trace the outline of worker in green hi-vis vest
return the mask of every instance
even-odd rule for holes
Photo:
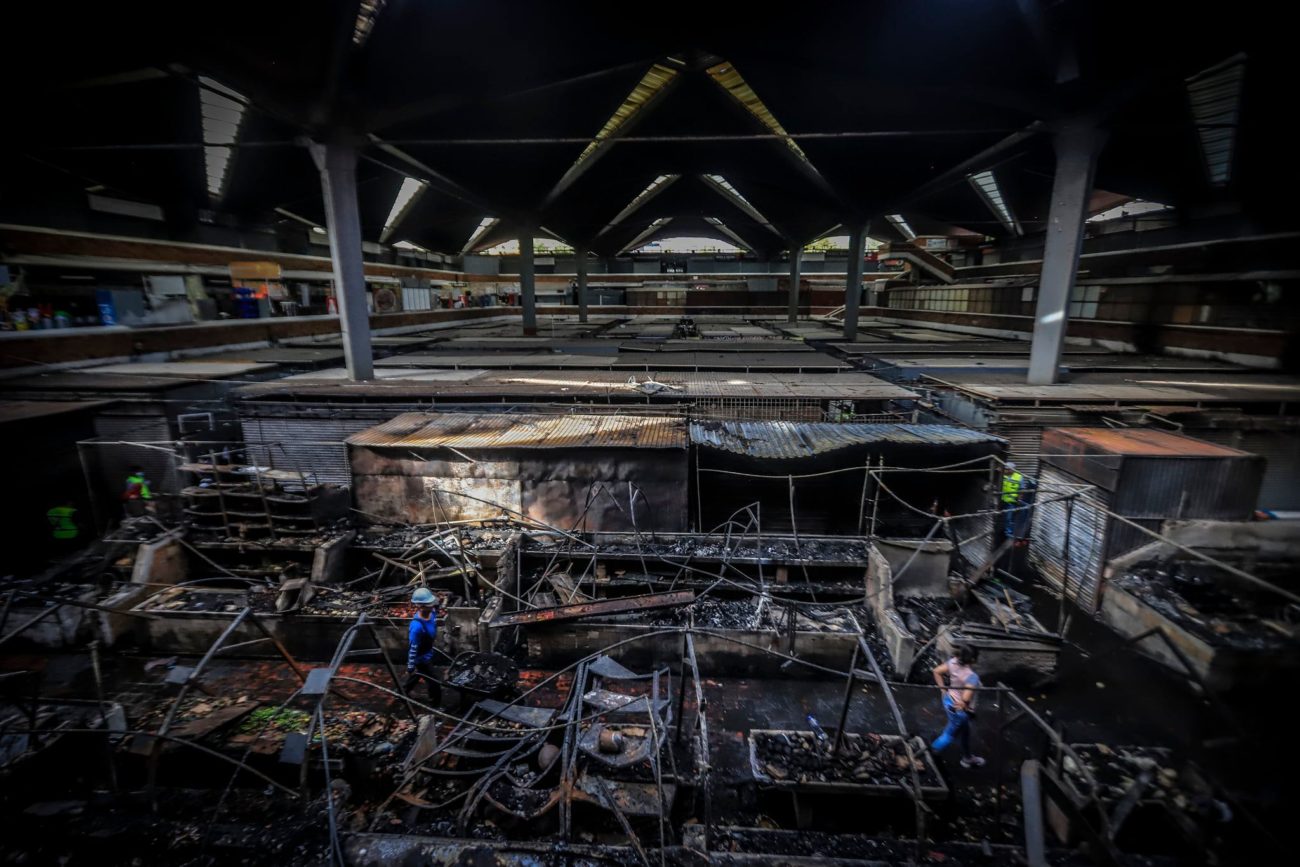
[[[79,535],[79,529],[76,518],[78,511],[71,501],[66,501],[62,504],[52,507],[47,512],[47,520],[51,529],[51,538],[60,545],[67,545],[75,541]]]
[[[127,517],[137,517],[145,514],[148,503],[152,498],[150,487],[142,467],[138,465],[132,467],[126,481],[122,496]]]
[[[1021,490],[1024,479],[1022,474],[1017,471],[1015,463],[1009,461],[1005,464],[1001,487],[1000,507],[1004,511],[1005,523],[1005,535],[1010,538],[1015,535],[1017,512],[1021,497]]]

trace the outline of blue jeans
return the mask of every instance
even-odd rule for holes
[[[999,504],[1002,511],[1004,533],[1006,537],[1017,537],[1017,523],[1022,512],[1016,510],[1020,507],[1018,502],[1007,502],[1003,501]]]
[[[962,759],[971,756],[970,743],[970,719],[967,712],[953,709],[950,697],[945,694],[943,698],[943,704],[948,720],[947,726],[930,747],[936,752],[941,752],[945,749],[956,739],[960,747]]]

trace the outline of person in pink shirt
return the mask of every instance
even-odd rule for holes
[[[961,751],[960,765],[967,768],[983,766],[985,762],[983,758],[972,754],[970,744],[971,719],[974,714],[980,677],[971,667],[978,661],[978,649],[968,645],[958,646],[954,656],[932,670],[936,685],[941,688],[943,705],[948,719],[947,726],[930,747],[935,753],[942,752],[956,739]]]

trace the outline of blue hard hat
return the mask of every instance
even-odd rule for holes
[[[415,591],[412,597],[412,603],[418,605],[433,605],[435,602],[434,594],[428,588],[422,587]]]

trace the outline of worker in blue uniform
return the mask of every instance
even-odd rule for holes
[[[434,671],[432,662],[436,651],[435,640],[437,631],[436,610],[436,597],[429,589],[422,587],[413,592],[412,601],[417,610],[410,623],[408,635],[409,641],[407,663],[408,677],[403,688],[409,693],[422,679],[426,686],[432,707],[440,706],[441,688]]]

